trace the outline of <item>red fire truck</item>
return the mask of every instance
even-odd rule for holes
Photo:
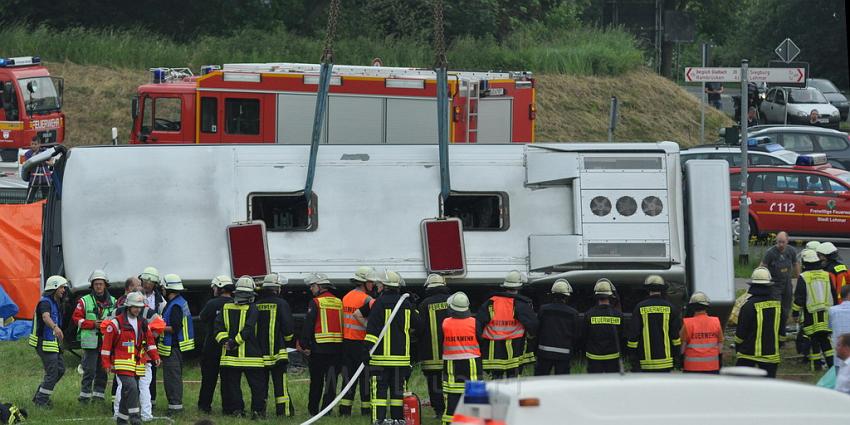
[[[187,69],[152,68],[153,82],[139,87],[132,108],[133,126],[130,143],[263,143],[308,144],[311,138],[320,64],[269,63],[265,64],[235,64],[203,67],[199,77]],[[437,142],[436,77],[434,70],[394,67],[334,66],[330,85],[328,110],[323,128],[322,143],[337,144],[428,144]],[[536,113],[534,80],[529,72],[449,72],[451,143],[490,143],[533,142]]]
[[[39,56],[0,58],[0,141],[0,154],[5,162],[16,160],[18,148],[29,147],[34,137],[39,136],[44,143],[51,142],[61,143],[64,139],[65,115],[61,112],[64,83],[61,78],[51,77],[46,67],[42,66]]]

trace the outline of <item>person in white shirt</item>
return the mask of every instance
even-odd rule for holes
[[[850,395],[850,333],[844,333],[838,337],[838,343],[835,350],[839,358],[839,362],[836,365],[838,369],[836,379],[835,390]]]
[[[831,330],[833,347],[837,347],[837,342],[838,336],[846,333],[850,333],[850,285],[844,285],[841,289],[841,295],[843,302],[840,304],[830,307],[829,312],[829,326]],[[836,351],[834,364],[839,364],[839,358]]]

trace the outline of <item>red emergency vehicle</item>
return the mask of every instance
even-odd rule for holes
[[[39,56],[0,58],[0,133],[0,152],[4,161],[16,160],[18,148],[29,147],[34,137],[38,135],[44,143],[61,143],[64,139],[65,115],[61,111],[64,82],[61,78],[51,77],[46,67],[42,66]]]
[[[799,156],[795,166],[758,166],[748,168],[748,193],[751,234],[755,235],[781,231],[786,231],[796,236],[815,236],[850,237],[850,172],[832,167],[823,153]],[[730,181],[733,227],[733,232],[738,232],[741,181],[740,168],[730,168]]]
[[[237,64],[203,67],[199,77],[187,69],[152,68],[153,83],[140,86],[132,107],[133,125],[130,143],[265,143],[308,144],[311,138],[320,64],[270,63],[266,64]],[[425,144],[437,142],[436,77],[434,70],[390,67],[334,66],[322,143],[339,144]],[[456,143],[490,143],[533,142],[536,115],[535,96],[535,81],[528,72],[472,72],[450,71],[450,141]]]

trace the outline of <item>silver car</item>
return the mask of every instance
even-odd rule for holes
[[[813,87],[800,88],[775,87],[768,90],[766,97],[760,107],[760,119],[763,124],[778,123],[811,125],[839,129],[840,114],[837,108],[829,103],[822,93]]]

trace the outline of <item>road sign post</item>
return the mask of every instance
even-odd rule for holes
[[[701,82],[701,96],[700,113],[701,117],[700,122],[700,143],[701,145],[705,144],[705,106],[707,102],[706,86],[705,82]],[[707,67],[708,46],[707,42],[701,45],[702,67]]]
[[[739,264],[748,264],[749,260],[748,244],[749,236],[749,220],[748,209],[749,209],[747,188],[748,176],[748,90],[748,79],[749,73],[748,64],[748,60],[744,59],[741,64],[741,118],[741,194],[739,202]]]

